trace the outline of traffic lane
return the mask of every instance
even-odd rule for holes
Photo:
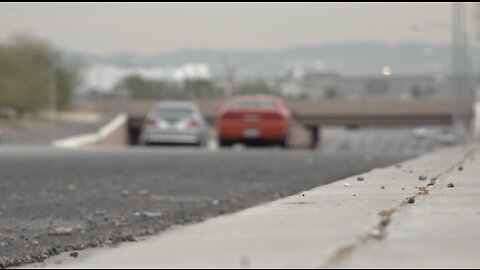
[[[175,224],[197,222],[209,217],[235,211],[296,193],[374,168],[397,162],[402,158],[391,156],[369,156],[346,154],[325,154],[306,150],[284,151],[280,149],[270,149],[235,151],[223,150],[215,152],[189,148],[177,149],[147,148],[102,150],[94,149],[72,150],[41,148],[4,148],[0,152],[0,265],[11,266],[40,261],[58,252],[102,245],[112,245],[121,241],[132,241],[139,236],[151,234]]]

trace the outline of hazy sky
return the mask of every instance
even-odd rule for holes
[[[202,3],[10,3],[0,3],[0,39],[4,39],[17,32],[32,32],[49,39],[59,46],[74,50],[102,53],[110,53],[127,51],[141,53],[166,52],[189,48],[220,49],[282,49],[302,45],[314,45],[333,42],[360,41],[378,41],[396,44],[413,41],[424,41],[434,43],[449,43],[450,35],[447,28],[450,21],[450,3]],[[414,24],[419,25],[418,31],[411,30]]]

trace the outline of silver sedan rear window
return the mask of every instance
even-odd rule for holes
[[[169,117],[182,118],[192,116],[194,112],[193,111],[192,109],[186,108],[159,108],[155,109],[155,114],[156,116],[165,117]]]

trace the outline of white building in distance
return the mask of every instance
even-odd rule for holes
[[[186,80],[193,79],[210,79],[212,75],[209,65],[200,63],[189,63],[176,67],[154,66],[149,67],[143,66],[125,67],[113,65],[98,65],[92,66],[86,69],[83,75],[83,86],[80,91],[84,93],[94,89],[98,92],[108,93],[108,92],[112,91],[116,84],[128,76],[137,75],[145,79],[152,80],[165,80],[175,82],[182,83]]]

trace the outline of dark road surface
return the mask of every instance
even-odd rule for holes
[[[2,147],[0,151],[0,267],[16,266],[39,261],[60,252],[104,245],[113,245],[122,241],[134,241],[136,237],[155,233],[172,225],[197,222],[213,216],[235,211],[296,193],[352,175],[400,161],[405,156],[386,156],[345,153],[324,153],[320,151],[297,150],[285,151],[278,149],[208,151],[204,149],[176,148],[147,148],[99,150],[93,149],[69,150],[42,148]]]

